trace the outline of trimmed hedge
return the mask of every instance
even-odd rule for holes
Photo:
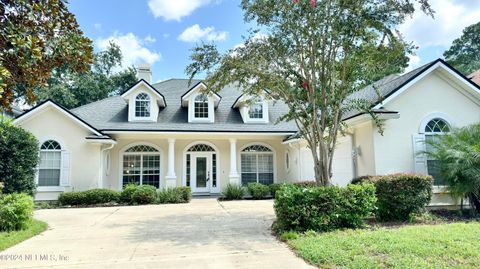
[[[34,205],[32,197],[26,194],[21,194],[13,193],[13,194],[0,195],[0,231],[11,231],[25,229],[32,218]]]
[[[125,185],[120,195],[120,201],[123,203],[131,204],[133,203],[132,196],[138,186],[137,184],[129,184]]]
[[[269,185],[270,193],[273,198],[275,198],[276,192],[280,189],[283,184],[281,183],[273,183]]]
[[[191,188],[189,187],[177,187],[173,188],[167,188],[159,191],[158,194],[158,198],[157,202],[162,204],[171,203],[188,203],[191,199]]]
[[[315,181],[301,181],[293,183],[295,185],[301,187],[308,187],[306,188],[313,187],[319,187],[320,185]]]
[[[356,228],[361,227],[364,223],[364,219],[374,211],[376,201],[374,185],[366,183],[361,185],[349,185],[345,188],[335,186],[313,187],[302,187],[292,184],[285,184],[277,191],[274,206],[277,218],[276,229],[280,231],[297,231],[301,232],[309,230],[320,231],[328,231],[340,228]]]
[[[241,200],[245,194],[246,192],[245,187],[244,187],[241,185],[232,184],[228,183],[222,192],[223,198],[226,200]]]
[[[377,205],[378,209],[376,214],[378,219],[383,220],[399,220],[403,221],[410,220],[413,216],[413,214],[424,212],[426,207],[430,203],[432,195],[433,180],[432,176],[416,174],[394,174],[377,177],[373,177],[371,180],[376,186]]]
[[[157,190],[154,186],[148,185],[141,185],[136,187],[135,191],[133,192],[131,196],[131,200],[133,204],[151,204],[155,202],[157,197]]]
[[[253,199],[262,199],[269,195],[270,191],[270,190],[269,186],[259,183],[249,183],[247,186],[247,188],[249,192]]]
[[[77,192],[68,192],[60,194],[58,200],[59,204],[64,205],[76,206],[79,205],[93,205],[119,202],[120,198],[120,193],[116,191],[107,189],[94,189],[85,191]]]

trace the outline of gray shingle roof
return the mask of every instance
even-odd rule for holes
[[[165,108],[161,108],[159,114],[157,122],[128,122],[128,105],[122,97],[116,96],[108,98],[82,106],[71,111],[101,131],[175,131],[179,132],[186,131],[193,132],[197,131],[214,132],[296,132],[297,128],[294,122],[281,122],[275,124],[276,120],[288,111],[288,107],[282,102],[271,102],[269,105],[269,112],[270,122],[267,124],[263,123],[255,124],[245,124],[242,119],[239,110],[231,108],[235,101],[242,93],[238,88],[231,86],[226,87],[218,93],[222,98],[218,107],[215,111],[215,123],[188,123],[188,108],[181,108],[181,96],[200,80],[194,80],[188,85],[188,79],[171,79],[151,85],[164,95],[167,105]]]

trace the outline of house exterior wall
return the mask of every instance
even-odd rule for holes
[[[375,159],[373,135],[373,124],[370,120],[368,122],[360,124],[354,128],[353,127],[354,142],[357,152],[355,162],[356,176],[374,175],[376,174],[375,165]]]
[[[104,187],[117,190],[121,189],[122,175],[121,166],[123,158],[121,154],[122,150],[129,148],[129,145],[146,142],[155,145],[161,149],[161,159],[160,184],[162,188],[167,185],[165,177],[166,177],[168,168],[168,139],[175,139],[175,164],[176,186],[182,186],[185,178],[185,173],[184,152],[193,144],[205,142],[212,144],[217,150],[219,190],[219,193],[229,181],[230,165],[230,143],[229,139],[237,139],[236,145],[237,157],[237,169],[239,174],[241,173],[240,152],[242,148],[250,144],[256,143],[265,144],[271,147],[274,151],[274,177],[275,182],[285,182],[287,173],[285,165],[285,153],[287,146],[282,144],[282,137],[277,137],[253,135],[239,135],[231,134],[219,135],[197,134],[178,134],[174,135],[166,133],[161,134],[139,134],[133,135],[123,134],[114,136],[118,143],[110,152],[111,160],[109,175],[104,179]]]
[[[38,191],[35,198],[37,200],[56,200],[58,196],[63,190],[68,191],[80,191],[99,187],[98,184],[100,176],[100,145],[87,143],[85,137],[91,134],[91,133],[57,110],[52,108],[47,108],[18,125],[30,132],[39,140],[40,145],[47,140],[53,139],[61,144],[62,150],[66,150],[70,155],[69,182],[68,186],[60,188],[62,191],[58,190],[52,191]]]

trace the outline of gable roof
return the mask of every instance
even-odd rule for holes
[[[103,137],[104,135],[98,130],[90,124],[67,109],[61,105],[50,99],[47,99],[24,113],[15,118],[13,124],[18,124],[26,120],[35,114],[36,112],[48,107],[52,107],[66,116],[71,119],[78,124],[95,134],[95,135]]]
[[[474,83],[442,59],[438,59],[417,68],[403,75],[390,75],[370,85],[359,91],[352,94],[347,98],[351,100],[356,99],[361,99],[366,100],[371,103],[371,108],[376,109],[381,109],[383,105],[390,101],[402,92],[414,84],[417,80],[422,78],[439,67],[443,68],[454,76],[465,83],[466,86],[474,90],[478,93],[480,93],[480,86]],[[344,114],[343,120],[347,120],[366,113],[364,113],[357,110],[352,110]]]
[[[140,80],[128,89],[123,93],[122,92],[121,97],[125,98],[128,94],[137,88],[138,86],[143,85],[145,86],[153,92],[161,101],[160,105],[163,107],[164,107],[167,105],[164,97],[162,93],[161,93],[150,84],[146,81],[144,79],[140,79]]]
[[[185,102],[187,101],[186,99],[188,98],[190,94],[191,94],[200,86],[202,86],[207,89],[208,88],[206,84],[202,81],[199,81],[193,85],[190,89],[181,96],[181,105],[185,107],[187,106]],[[222,98],[218,93],[214,92],[213,91],[213,95],[215,99],[215,107],[218,107],[218,105],[220,102]],[[193,83],[193,80],[192,81]]]
[[[252,133],[295,133],[297,128],[294,122],[275,122],[289,110],[285,103],[278,101],[269,106],[269,123],[247,124],[244,123],[238,109],[232,109],[231,107],[235,101],[242,93],[240,89],[232,85],[223,88],[219,93],[222,97],[222,101],[215,110],[215,123],[188,123],[188,109],[180,106],[181,98],[190,88],[188,79],[171,79],[158,83],[152,85],[156,90],[162,93],[169,104],[177,104],[161,108],[156,122],[128,122],[128,106],[124,99],[118,96],[111,97],[73,109],[72,112],[88,122],[103,132],[133,132],[137,131],[152,132],[229,132]],[[198,80],[192,80],[193,85],[197,85],[202,81]]]

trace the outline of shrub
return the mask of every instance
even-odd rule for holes
[[[138,186],[137,184],[128,184],[126,185],[125,185],[121,193],[120,197],[120,201],[124,203],[131,204],[133,203],[132,196]]]
[[[2,195],[0,198],[0,231],[7,231],[20,230],[26,228],[27,224],[32,220],[33,208],[34,206],[32,197],[31,197],[26,194],[20,194],[14,193],[12,194]]]
[[[245,194],[246,191],[244,187],[240,185],[234,184],[232,184],[228,183],[222,192],[223,198],[226,200],[241,200]]]
[[[266,197],[269,194],[270,190],[268,186],[260,183],[249,183],[247,186],[249,192],[253,199],[262,199]]]
[[[431,176],[415,174],[396,174],[377,177],[372,179],[376,187],[376,195],[378,200],[377,205],[377,217],[381,220],[408,220],[412,218],[414,214],[423,212],[431,200],[432,192],[432,184],[433,180]]]
[[[308,187],[306,188],[312,187],[316,187],[321,186],[315,181],[302,181],[293,183],[295,185],[301,187]]]
[[[191,197],[191,191],[190,187],[177,187],[173,188],[167,188],[162,190],[158,192],[158,203],[187,203],[190,201]]]
[[[361,184],[366,182],[370,182],[372,177],[373,176],[366,175],[365,176],[361,176],[354,178],[351,180],[351,184]]]
[[[7,194],[16,192],[19,193],[26,193],[30,195],[33,195],[36,189],[34,178],[39,160],[39,148],[37,139],[29,132],[19,127],[15,126],[9,121],[4,119],[0,119],[0,177],[4,184],[4,188],[3,192]]]
[[[275,197],[275,195],[277,191],[281,188],[282,184],[280,183],[274,183],[269,185],[270,193],[271,194],[274,199]]]
[[[328,231],[340,228],[357,228],[362,226],[366,217],[374,211],[376,201],[374,184],[350,185],[345,188],[335,186],[313,187],[303,187],[293,184],[283,184],[279,191],[277,191],[274,206],[277,219],[276,228],[280,231],[305,231],[309,230],[320,231]]]
[[[133,192],[131,197],[132,199],[132,203],[137,204],[149,204],[154,203],[157,197],[157,190],[154,186],[148,185],[142,185],[137,187],[135,191]]]
[[[93,205],[111,203],[118,202],[120,198],[120,193],[116,191],[107,189],[94,189],[80,192],[69,192],[60,194],[58,201],[61,205],[69,205],[73,206],[82,205]]]

